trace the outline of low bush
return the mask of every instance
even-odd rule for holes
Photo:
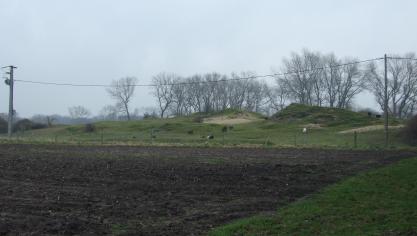
[[[0,133],[7,133],[8,125],[7,121],[0,117]]]
[[[229,131],[233,130],[234,126],[232,125],[227,125],[222,127],[222,132],[225,133],[229,132]]]
[[[22,131],[24,131],[36,129],[40,129],[47,128],[47,126],[46,124],[36,123],[28,119],[24,119],[17,121],[13,126],[13,132]]]
[[[225,133],[228,131],[228,126],[223,126],[222,128],[222,132]]]
[[[94,124],[89,123],[85,125],[84,130],[86,133],[90,133],[95,132],[96,128]]]
[[[37,123],[33,123],[31,128],[34,129],[39,129],[48,128],[48,125],[47,124]]]
[[[403,130],[403,134],[405,141],[406,142],[411,145],[417,145],[417,115],[416,115],[409,120]]]
[[[143,115],[143,119],[157,119],[158,117],[156,113],[151,113],[145,112]]]
[[[193,122],[198,123],[203,123],[205,117],[200,115],[197,116],[196,115],[193,119]]]

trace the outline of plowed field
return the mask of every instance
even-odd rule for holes
[[[6,145],[0,146],[0,235],[183,235],[202,235],[211,228],[242,217],[273,212],[280,206],[315,192],[328,185],[355,173],[394,162],[402,158],[410,157],[417,154],[408,152],[342,151],[303,149],[194,148],[105,146]]]

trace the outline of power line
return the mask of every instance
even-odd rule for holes
[[[199,84],[216,83],[232,81],[246,80],[262,78],[272,78],[294,74],[303,73],[309,72],[346,66],[364,63],[374,61],[382,60],[385,58],[381,57],[382,58],[378,58],[356,61],[328,66],[318,67],[304,70],[294,71],[279,73],[260,75],[251,76],[245,77],[240,77],[227,79],[199,81],[181,82],[176,83],[156,84],[133,84],[128,86],[141,87],[146,87],[165,86],[180,85]],[[36,84],[45,85],[66,86],[77,87],[113,87],[112,85],[98,84],[83,84],[65,83],[47,82],[27,80],[19,80],[15,79],[16,82]]]
[[[34,84],[49,85],[64,86],[81,87],[112,87],[111,85],[97,84],[80,84],[64,83],[46,82],[39,81],[23,80],[15,79],[15,82],[29,83]]]
[[[388,59],[401,60],[408,60],[417,61],[417,58],[410,58],[396,57],[387,57]]]

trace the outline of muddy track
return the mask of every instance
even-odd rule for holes
[[[355,173],[397,161],[417,154],[409,152],[338,151],[326,150],[222,148],[202,148],[90,146],[0,145],[0,235],[104,235],[108,234],[125,235],[202,235],[211,228],[239,218],[276,210],[280,206],[315,192],[328,185]]]

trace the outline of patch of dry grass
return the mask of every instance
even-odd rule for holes
[[[353,132],[362,133],[371,131],[382,130],[384,129],[384,125],[371,125],[373,126],[368,126],[357,128],[341,131],[338,133],[342,134],[355,133]],[[403,125],[397,125],[395,126],[389,126],[389,129],[397,129],[402,128],[405,126]]]

